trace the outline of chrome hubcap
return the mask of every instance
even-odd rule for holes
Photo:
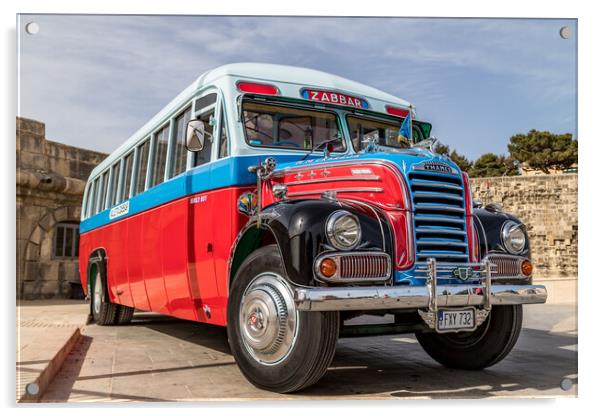
[[[285,280],[279,275],[272,273],[264,273],[257,276],[250,284],[242,297],[239,320],[243,342],[250,355],[260,363],[268,365],[277,363],[287,357],[293,346],[296,338],[298,317],[298,312],[295,308],[291,291]]]
[[[97,273],[94,280],[95,281],[94,285],[93,300],[93,306],[95,314],[100,314],[101,302],[102,287],[100,279],[100,275],[101,274]]]

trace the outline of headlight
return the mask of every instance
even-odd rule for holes
[[[526,242],[526,236],[521,227],[518,223],[512,221],[508,221],[503,225],[502,232],[502,240],[505,247],[510,253],[514,254],[518,254],[522,252],[525,246]]]
[[[330,244],[340,250],[350,250],[356,247],[359,243],[361,239],[361,229],[359,221],[355,215],[343,210],[339,210],[331,214],[326,223],[326,233]]]

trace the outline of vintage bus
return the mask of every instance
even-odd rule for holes
[[[483,206],[472,199],[468,177],[447,157],[434,154],[430,123],[417,120],[411,103],[362,84],[316,70],[276,65],[246,63],[226,65],[203,74],[92,171],[85,189],[80,230],[80,276],[97,325],[128,324],[135,310],[151,311],[188,320],[226,326],[231,350],[243,374],[256,386],[278,392],[293,392],[318,382],[333,359],[338,336],[413,332],[426,352],[446,367],[482,369],[502,360],[514,346],[521,329],[522,304],[546,302],[546,287],[533,284],[529,242],[523,222],[494,205]],[[363,315],[394,316],[389,324],[349,326],[350,319]],[[406,117],[413,133],[403,139],[398,132]]]

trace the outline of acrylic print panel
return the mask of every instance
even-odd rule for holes
[[[577,119],[576,96],[577,23],[575,19],[484,19],[236,16],[48,15],[18,15],[17,220],[17,295],[18,299],[17,400],[42,402],[369,399],[529,397],[577,397]]]

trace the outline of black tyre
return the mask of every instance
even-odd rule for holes
[[[260,388],[280,393],[287,393],[297,391],[316,383],[325,373],[333,358],[335,352],[339,329],[339,321],[338,312],[310,312],[298,311],[294,305],[292,291],[285,278],[279,251],[274,244],[256,250],[243,262],[238,270],[231,286],[228,309],[228,341],[235,359],[242,372],[251,383]]]
[[[469,370],[480,370],[493,365],[504,359],[514,346],[519,336],[522,325],[522,305],[504,305],[493,307],[487,319],[473,332],[467,332],[440,334],[432,332],[416,333],[416,337],[423,348],[431,357],[446,367]]]
[[[135,308],[123,305],[119,305],[118,310],[116,314],[116,322],[114,322],[118,325],[125,325],[129,324],[132,320],[135,309]]]
[[[116,322],[119,305],[110,302],[106,293],[105,282],[103,274],[101,271],[101,267],[96,267],[92,277],[91,288],[92,292],[91,297],[91,308],[94,321],[99,325],[112,325]]]

